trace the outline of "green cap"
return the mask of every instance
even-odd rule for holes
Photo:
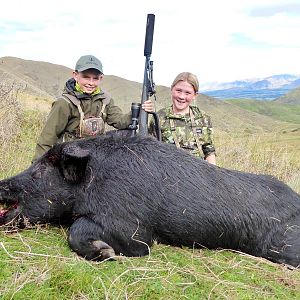
[[[88,69],[95,69],[99,71],[99,72],[103,74],[103,67],[101,61],[94,56],[92,55],[84,55],[86,56],[81,56],[77,62],[75,68],[76,71],[81,72],[82,72]]]

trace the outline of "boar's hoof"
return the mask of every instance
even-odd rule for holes
[[[114,260],[116,256],[114,249],[104,242],[100,240],[93,241],[93,245],[96,249],[97,253],[99,253],[98,258],[97,256],[96,260]]]

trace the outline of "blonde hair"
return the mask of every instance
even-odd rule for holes
[[[182,81],[190,83],[193,86],[195,93],[198,93],[199,87],[199,83],[196,75],[193,74],[189,72],[183,72],[179,74],[178,74],[174,80],[171,86],[171,90],[178,82]]]

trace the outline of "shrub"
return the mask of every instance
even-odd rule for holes
[[[19,89],[14,88],[14,85],[8,85],[1,84],[0,87],[0,141],[3,148],[20,132],[22,120],[23,110],[21,105],[17,99],[20,91]]]
[[[39,134],[44,123],[45,115],[35,110],[36,111],[25,110],[18,98],[20,96],[21,90],[12,85],[8,85],[0,84],[0,163],[0,175],[2,178],[14,175],[28,167],[34,154],[35,145]]]

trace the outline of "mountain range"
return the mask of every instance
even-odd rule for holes
[[[10,87],[19,91],[19,98],[22,104],[30,109],[39,109],[48,112],[52,103],[61,93],[67,80],[72,76],[72,70],[67,67],[46,62],[27,60],[14,57],[2,57],[0,60],[0,87]],[[251,133],[258,132],[270,132],[293,129],[299,127],[299,125],[272,118],[272,116],[259,113],[245,109],[233,103],[219,100],[201,92],[194,103],[198,106],[212,117],[213,123],[215,130],[224,134],[232,132],[236,133],[241,132]],[[142,87],[142,83],[132,81],[113,75],[105,75],[104,79],[102,83],[102,88],[108,91],[112,96],[116,103],[125,112],[129,111],[132,102],[140,102]],[[171,104],[170,91],[170,87],[156,85],[156,95],[157,101],[155,101],[157,110],[163,107]],[[280,105],[300,104],[300,97],[295,96],[300,94],[300,88],[293,90],[294,96],[289,98],[287,93],[286,98],[280,98],[274,101]]]
[[[242,98],[261,100],[273,100],[278,98],[286,94],[290,91],[299,87],[300,87],[300,75],[284,74],[278,74],[280,75],[275,75],[264,78],[260,78],[240,80],[229,82],[213,83],[215,82],[204,84],[202,87],[202,92],[207,95],[215,97],[221,99],[238,99],[236,98],[244,99]]]

